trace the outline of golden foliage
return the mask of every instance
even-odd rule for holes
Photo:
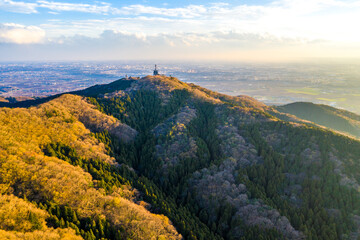
[[[80,240],[84,239],[81,236],[75,235],[75,230],[71,229],[72,228],[60,229],[54,229],[50,228],[43,231],[25,232],[5,231],[0,229],[0,239],[5,240],[59,240]]]
[[[70,102],[75,101],[85,102],[80,97],[71,95],[66,95],[37,107],[32,107],[28,109],[18,108],[13,109],[3,108],[0,109],[0,148],[6,149],[8,153],[19,156],[32,154],[41,152],[41,147],[52,142],[61,142],[77,149],[79,154],[85,157],[92,158],[99,158],[105,161],[112,162],[111,158],[107,154],[104,145],[99,143],[96,139],[90,136],[90,130],[85,127],[83,123],[77,120],[77,116],[73,114],[70,108],[71,106]],[[100,114],[100,112],[94,109],[96,113]]]
[[[136,131],[125,124],[120,123],[116,118],[107,115],[97,110],[94,106],[87,102],[83,97],[66,94],[48,103],[57,109],[56,111],[66,112],[63,110],[67,110],[72,116],[67,121],[73,121],[74,116],[88,128],[92,130],[101,131],[106,130],[118,137],[122,140],[127,142],[133,140],[137,133]]]
[[[158,75],[159,76],[153,76],[149,75],[139,80],[142,89],[170,92],[176,89],[185,89],[191,93],[196,98],[211,102],[216,104],[217,103],[221,103],[221,101],[210,94],[209,94],[203,89],[200,90],[199,87],[193,84],[187,84],[181,81],[174,77],[170,77]],[[210,92],[212,91],[206,90]]]
[[[18,231],[32,231],[36,229],[40,230],[46,227],[45,222],[46,212],[37,208],[32,204],[25,201],[12,195],[0,195],[0,228],[5,230]]]
[[[12,195],[0,195],[0,239],[24,239],[29,240],[52,239],[75,239],[73,240],[82,239],[80,236],[76,236],[74,229],[58,229],[48,228],[44,219],[48,216],[47,212],[38,208],[33,204]]]
[[[110,195],[106,195],[103,190],[94,188],[94,183],[91,176],[83,170],[57,158],[44,156],[42,146],[53,142],[66,144],[74,148],[80,156],[88,158],[96,158],[113,164],[114,159],[107,155],[104,145],[92,136],[88,127],[96,127],[101,129],[116,130],[121,134],[121,123],[111,117],[101,113],[79,96],[64,95],[40,106],[26,109],[20,108],[13,109],[5,108],[0,108],[0,195],[0,222],[4,224],[0,226],[0,239],[77,239],[71,230],[49,229],[44,225],[46,213],[33,205],[12,195],[25,196],[33,200],[51,200],[60,205],[68,205],[79,213],[80,217],[104,216],[115,226],[121,227],[126,230],[126,235],[133,239],[155,239],[162,237],[169,239],[181,239],[181,235],[179,235],[166,217],[153,214],[142,207],[121,196],[125,196],[131,200],[132,191],[126,187],[117,189]],[[30,213],[39,219],[38,229],[34,229],[23,217]],[[35,231],[21,233],[30,229]],[[20,206],[18,210],[11,207]]]

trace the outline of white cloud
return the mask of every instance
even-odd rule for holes
[[[41,8],[47,9],[53,11],[61,12],[66,11],[82,12],[100,14],[107,14],[114,11],[110,4],[102,2],[100,5],[94,4],[72,3],[65,3],[61,2],[51,1],[40,0],[32,2],[25,2],[9,0],[0,0],[0,9],[11,12],[31,14],[29,13],[38,13],[38,9]]]
[[[167,60],[171,59],[186,60],[240,60],[244,61],[249,60],[256,61],[293,60],[299,57],[316,57],[320,56],[327,57],[342,54],[342,56],[352,57],[360,54],[360,44],[345,45],[336,45],[327,41],[309,41],[305,39],[293,39],[281,38],[270,35],[249,34],[230,32],[188,33],[147,35],[116,31],[106,30],[97,37],[90,37],[81,35],[77,35],[70,37],[61,37],[50,41],[46,41],[42,44],[32,44],[24,46],[24,44],[0,44],[0,61],[25,60],[129,60],[154,59]]]
[[[189,5],[185,7],[179,8],[163,8],[148,6],[138,4],[136,5],[132,5],[118,9],[114,9],[114,10],[113,14],[132,15],[140,15],[144,14],[157,15],[172,17],[192,18],[196,17],[200,17],[208,11],[208,9],[202,5]]]
[[[60,12],[67,11],[82,12],[109,15],[107,14],[118,15],[144,15],[142,14],[158,15],[170,17],[181,17],[186,18],[199,17],[207,11],[207,8],[201,5],[189,5],[185,7],[177,8],[162,8],[142,5],[140,4],[132,5],[119,8],[112,7],[110,3],[102,2],[99,4],[68,3],[52,1],[40,0],[32,2],[26,2],[7,0],[0,0],[0,9],[12,12],[25,13],[38,13],[38,8],[44,8],[52,11],[56,11]],[[222,4],[220,5],[213,5],[216,6],[225,6]]]
[[[111,9],[111,5],[107,3],[103,3],[100,5],[83,4],[79,3],[68,3],[49,1],[44,1],[40,0],[42,1],[37,1],[37,8],[45,8],[54,11],[59,11],[59,12],[63,11],[67,11],[84,12],[89,13],[104,14],[108,14]]]
[[[25,44],[38,43],[42,42],[44,38],[45,34],[44,30],[38,27],[34,26],[25,26],[17,24],[10,23],[6,23],[4,24],[0,24],[0,42],[7,43]]]
[[[53,13],[65,11],[75,11],[108,15],[114,17],[96,20],[89,16],[89,20],[75,21],[70,20],[60,21],[56,24],[49,22],[39,26],[45,28],[50,37],[62,35],[68,36],[79,34],[95,37],[107,30],[111,30],[135,33],[139,32],[147,34],[194,32],[201,33],[213,31],[232,31],[244,33],[267,34],[288,38],[307,38],[312,40],[320,38],[337,41],[360,41],[360,35],[354,28],[354,23],[360,22],[360,1],[314,0],[285,0],[275,1],[267,5],[245,5],[231,6],[227,4],[193,5],[177,8],[147,6],[139,4],[126,6],[121,8],[115,8],[106,3],[92,4],[68,3],[40,0],[28,5],[26,12],[35,12],[40,8],[48,9]],[[15,3],[24,3],[5,0],[15,6]]]
[[[166,5],[159,7],[137,4],[116,8],[107,3],[86,4],[80,3],[67,3],[44,0],[37,0],[32,3],[18,2],[11,0],[0,0],[0,8],[25,13],[35,13],[45,9],[53,14],[69,11],[108,15],[102,18],[92,15],[84,20],[63,19],[61,14],[56,15],[57,19],[49,20],[37,26],[0,27],[0,41],[16,43],[37,43],[41,42],[48,47],[53,44],[54,49],[74,48],[69,54],[77,49],[84,49],[82,53],[88,55],[84,48],[95,49],[97,44],[103,48],[109,46],[116,48],[118,53],[128,53],[135,52],[137,56],[142,52],[154,56],[153,52],[156,48],[158,53],[172,52],[179,57],[188,54],[192,56],[197,53],[203,56],[222,54],[234,54],[238,51],[261,49],[263,52],[290,49],[293,55],[296,47],[304,52],[310,52],[316,46],[324,50],[326,47],[330,51],[336,45],[338,55],[345,43],[356,43],[352,47],[360,43],[360,33],[356,28],[355,23],[360,22],[360,1],[316,0],[279,0],[266,5],[239,5],[235,6],[223,3],[202,5],[192,5],[176,8],[171,8]],[[117,52],[109,50],[108,56]],[[76,45],[77,40],[82,45]]]
[[[26,14],[37,13],[36,7],[37,9],[37,4],[35,3],[28,3],[19,1],[5,0],[0,0],[0,9],[2,9],[11,12],[24,13]]]

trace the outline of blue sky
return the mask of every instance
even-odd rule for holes
[[[186,60],[271,61],[293,60],[313,57],[334,58],[360,58],[360,35],[356,26],[360,21],[360,0],[320,0],[228,1],[204,1],[200,0],[184,1],[82,1],[48,0],[0,0],[0,61],[15,60],[118,60],[155,59]]]

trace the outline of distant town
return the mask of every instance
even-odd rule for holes
[[[306,101],[326,104],[360,113],[360,107],[351,103],[360,103],[360,95],[358,91],[360,87],[360,67],[355,64],[334,64],[330,66],[326,64],[260,64],[240,63],[236,64],[222,63],[178,63],[130,62],[64,62],[40,63],[0,63],[0,97],[4,98],[15,97],[40,97],[82,89],[97,84],[104,84],[127,76],[140,77],[154,74],[154,65],[157,64],[156,69],[157,73],[176,77],[182,81],[195,83],[209,89],[232,95],[248,95],[268,104],[282,104],[299,101]]]

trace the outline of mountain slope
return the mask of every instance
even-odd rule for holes
[[[83,230],[82,237],[88,239],[103,237],[146,239],[162,237],[166,239],[180,239],[181,237],[171,225],[166,217],[152,214],[143,207],[134,203],[132,199],[136,198],[131,187],[125,184],[116,186],[106,193],[90,174],[78,167],[73,166],[63,160],[70,148],[77,149],[69,157],[75,158],[79,161],[84,162],[97,160],[114,165],[116,160],[107,154],[105,147],[90,132],[85,126],[97,130],[107,130],[120,139],[132,142],[137,132],[126,125],[120,123],[114,118],[101,113],[79,96],[69,95],[64,95],[56,99],[37,107],[26,109],[1,109],[0,114],[1,124],[0,128],[1,136],[0,179],[1,193],[10,196],[14,199],[24,198],[36,203],[32,207],[37,214],[24,213],[31,223],[38,219],[41,223],[33,227],[5,225],[1,229],[11,231],[7,233],[2,232],[3,236],[15,235],[21,238],[29,236],[37,239],[46,234],[75,234],[74,231],[57,230],[45,227],[45,219],[50,226],[71,227],[78,231]],[[48,213],[38,208],[50,210],[59,207],[66,207],[80,220],[63,222],[66,217],[55,213]],[[95,225],[88,232],[80,227],[87,218],[93,219]],[[9,222],[20,215],[15,212],[10,214],[6,211],[1,211],[0,218],[6,218]],[[92,232],[100,227],[98,223],[109,225],[109,233]],[[64,146],[60,155],[54,154],[57,148],[49,149],[49,144]],[[28,203],[24,202],[21,207],[25,208]],[[75,239],[80,237],[72,236],[67,239]],[[35,229],[42,232],[35,234]],[[36,217],[40,212],[42,216]],[[49,215],[54,220],[48,219]],[[71,226],[71,223],[78,226]],[[117,229],[122,229],[119,233]]]
[[[108,85],[100,85],[89,89],[58,97],[35,107],[24,109],[2,108],[0,131],[1,159],[0,189],[3,196],[13,196],[46,211],[49,217],[42,217],[47,224],[40,231],[62,231],[89,239],[128,237],[136,239],[176,239],[180,238],[193,239],[355,239],[359,236],[360,194],[360,142],[334,132],[304,123],[299,119],[292,118],[249,97],[233,97],[214,92],[192,84],[186,84],[172,77],[158,76],[148,76],[140,79],[120,80]],[[12,230],[0,226],[8,234],[16,234]],[[25,230],[27,234],[38,230]]]
[[[285,113],[289,113],[298,117],[335,130],[350,134],[356,137],[360,137],[360,116],[353,113],[347,111],[334,108],[326,105],[322,105],[304,102],[297,102],[282,106],[276,107],[277,110]]]
[[[140,135],[151,136],[151,140],[144,141],[146,156],[142,156],[131,164],[142,173],[151,178],[165,191],[176,197],[215,232],[226,238],[241,236],[255,239],[264,234],[276,238],[276,231],[291,239],[315,236],[322,239],[337,239],[353,230],[352,237],[357,234],[351,219],[355,212],[349,209],[335,221],[327,210],[329,205],[337,209],[343,208],[335,202],[347,201],[357,195],[357,172],[348,170],[358,168],[357,161],[352,162],[351,158],[359,156],[356,147],[358,143],[348,139],[339,140],[339,135],[302,124],[301,120],[288,124],[271,115],[278,111],[247,97],[230,97],[197,86],[180,83],[176,79],[152,76],[137,80],[129,89],[95,98],[100,109],[124,121],[139,131]],[[339,196],[334,192],[314,192],[321,200],[326,194],[336,195],[335,200],[329,199],[315,203],[313,199],[309,197],[315,189],[312,184],[322,184],[328,188],[336,187],[343,195]],[[351,147],[351,154],[344,154],[338,141],[345,142]],[[169,109],[178,109],[172,113],[161,107],[165,101],[168,105],[172,98],[176,99]],[[341,225],[341,222],[348,222],[347,226],[334,233],[333,225]],[[323,149],[324,145],[321,136],[331,140],[327,143],[335,149]],[[357,209],[359,202],[350,200],[348,204]],[[311,169],[325,169],[319,177]],[[264,233],[251,227],[258,226],[271,232]],[[300,138],[287,137],[288,132],[304,137]],[[134,113],[135,109],[144,109],[149,111]],[[192,120],[186,122],[182,116]],[[307,206],[300,206],[306,200]],[[143,152],[143,147],[137,150]]]

